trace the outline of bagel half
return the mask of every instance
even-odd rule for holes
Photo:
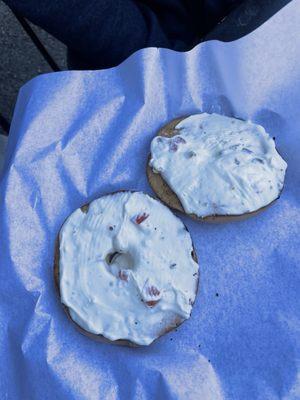
[[[94,340],[104,343],[114,344],[124,346],[135,347],[139,347],[144,346],[128,340],[119,339],[114,341],[106,338],[104,334],[95,334],[88,331],[84,329],[76,322],[72,318],[70,312],[69,307],[62,303],[62,305],[67,315],[71,322],[73,322],[78,330],[83,334]],[[61,298],[60,287],[60,238],[58,233],[55,244],[54,269],[54,276],[55,286],[58,292],[59,298]],[[182,320],[181,318],[175,318],[168,326],[164,328],[154,341],[163,335],[171,331],[181,325],[186,319]],[[191,255],[194,261],[198,264],[198,261],[195,249],[192,243],[193,249]],[[90,202],[80,207],[81,211],[87,213],[89,208]],[[195,297],[196,297],[198,289],[199,283],[199,269],[197,274]],[[112,194],[120,192],[135,192],[133,191],[120,190],[122,191],[113,192],[108,194]],[[184,224],[185,229],[188,230]],[[177,217],[174,215],[175,218],[179,218]]]
[[[280,197],[281,191],[278,197],[268,204],[254,211],[236,215],[209,215],[204,217],[200,217],[195,214],[186,213],[178,197],[165,180],[160,173],[154,172],[152,168],[149,164],[151,158],[151,154],[149,154],[146,170],[147,177],[150,185],[154,192],[163,203],[175,210],[183,213],[198,221],[203,222],[221,223],[226,222],[240,221],[256,215],[270,206]],[[183,120],[190,116],[183,116],[175,119],[165,125],[157,132],[157,136],[170,138],[180,133],[180,130],[176,129],[176,126]]]

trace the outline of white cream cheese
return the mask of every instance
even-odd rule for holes
[[[250,122],[215,114],[201,113],[188,117],[177,124],[178,135],[169,138],[157,136],[152,140],[150,165],[155,173],[159,173],[178,197],[186,213],[204,217],[214,215],[237,215],[255,211],[269,204],[278,197],[282,189],[287,165],[276,150],[274,140],[267,134],[262,126]]]
[[[182,222],[164,205],[145,194],[138,192],[120,192],[99,198],[90,203],[87,214],[77,208],[65,222],[60,232],[60,253],[59,268],[61,301],[69,308],[72,319],[89,332],[103,335],[110,340],[125,339],[141,345],[148,345],[162,333],[174,321],[180,322],[190,316],[197,289],[198,273],[198,265],[191,256],[192,248],[191,237]]]

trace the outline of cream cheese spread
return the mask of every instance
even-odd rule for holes
[[[237,215],[255,211],[267,205],[278,198],[283,187],[287,165],[276,150],[274,140],[268,135],[263,127],[249,121],[245,121],[216,114],[201,113],[193,115],[179,122],[175,128],[179,133],[171,138],[158,136],[152,140],[150,165],[153,171],[160,174],[180,200],[182,206],[186,213],[202,217],[217,215]]]
[[[191,238],[183,223],[166,207],[158,201],[143,193],[137,192],[120,192],[105,196],[91,202],[86,213],[78,209],[70,215],[60,231],[59,242],[60,257],[59,262],[59,272],[61,300],[69,309],[72,319],[88,332],[102,335],[111,340],[125,339],[140,345],[148,345],[159,336],[169,327],[186,319],[190,316],[197,289],[198,277],[198,265],[193,259],[191,254],[193,250]]]

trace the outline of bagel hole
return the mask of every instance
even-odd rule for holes
[[[129,252],[123,252],[115,251],[108,254],[105,259],[107,264],[112,267],[113,266],[123,270],[126,269],[133,269],[134,265],[134,261],[133,258]]]

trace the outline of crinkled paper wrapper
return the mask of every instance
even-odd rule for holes
[[[185,53],[153,48],[138,51],[118,67],[103,71],[54,73],[37,77],[25,85],[19,94],[10,135],[5,169],[1,179],[0,249],[1,253],[0,284],[0,387],[1,399],[177,399],[181,400],[258,399],[300,399],[299,363],[300,265],[300,20],[299,0],[291,3],[253,33],[233,43],[206,42]],[[277,148],[288,164],[285,187],[281,198],[264,213],[243,222],[220,224],[202,224],[181,216],[191,233],[198,255],[201,273],[199,290],[192,317],[177,330],[166,335],[150,346],[133,349],[95,342],[79,333],[64,312],[54,285],[53,272],[54,247],[56,236],[65,218],[76,208],[100,195],[121,189],[137,189],[152,194],[145,173],[150,141],[160,127],[171,119],[200,111],[215,112],[252,120],[263,125],[276,140]]]

